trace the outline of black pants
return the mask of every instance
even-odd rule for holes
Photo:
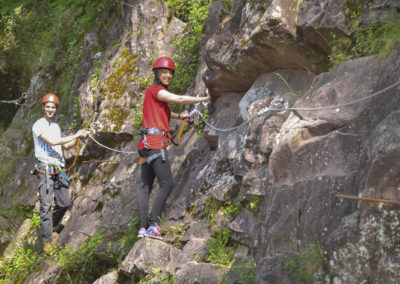
[[[155,177],[157,177],[159,182],[160,188],[156,195],[152,205],[150,217],[150,225],[160,222],[160,218],[167,199],[173,187],[173,182],[171,170],[167,155],[166,156],[166,160],[162,162],[162,157],[159,157],[152,161],[151,164],[145,163],[141,165],[141,186],[138,195],[138,206],[140,225],[142,227],[147,228],[148,224],[148,220],[149,200]],[[159,152],[160,150],[147,149],[139,151],[140,157],[147,157]]]
[[[38,172],[39,185],[38,189],[40,201],[40,221],[42,241],[44,242],[48,242],[52,241],[53,226],[54,228],[59,224],[70,205],[69,190],[68,191],[69,183],[59,175],[48,175],[46,180],[46,175]],[[40,164],[39,167],[41,170],[46,171],[46,164]],[[53,197],[55,202],[55,206],[51,214],[51,208]]]

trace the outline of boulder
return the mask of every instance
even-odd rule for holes
[[[92,283],[95,284],[117,284],[118,282],[118,273],[117,271],[113,271],[108,273],[107,274],[102,276],[94,282]]]
[[[252,85],[250,89],[244,94],[239,103],[240,113],[243,119],[246,120],[250,118],[248,108],[255,102],[268,97],[278,98],[289,92],[293,92],[292,97],[288,96],[287,100],[288,104],[292,103],[303,94],[307,92],[316,74],[302,70],[277,70],[272,72],[266,73],[258,77]],[[257,112],[257,110],[253,113],[252,118]]]
[[[136,242],[136,243],[125,258],[120,268],[121,272],[129,276],[143,272],[144,273],[151,273],[153,268],[157,268],[163,271],[170,272],[174,272],[179,260],[180,250],[159,240],[147,238],[145,238]]]
[[[228,269],[226,266],[218,265],[207,263],[203,263],[189,262],[176,272],[175,279],[176,283],[181,284],[215,284],[220,283],[224,280],[225,274]]]
[[[5,258],[9,259],[13,257],[13,255],[18,249],[23,248],[24,245],[29,244],[33,244],[38,236],[34,235],[31,234],[35,233],[34,227],[31,219],[26,219],[19,228],[14,237],[10,242],[4,252],[3,255]]]

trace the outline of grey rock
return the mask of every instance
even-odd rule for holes
[[[177,265],[177,269],[181,268],[189,262],[195,261],[203,256],[207,251],[207,247],[209,240],[210,239],[204,239],[200,238],[192,237],[188,243],[183,247],[182,252],[180,256],[179,264]]]
[[[184,242],[187,242],[191,240],[196,238],[199,239],[209,239],[210,237],[210,230],[205,222],[192,222],[189,227],[185,233],[180,240]]]
[[[93,284],[117,284],[118,282],[118,272],[114,271],[112,272],[110,272],[96,280]]]
[[[270,97],[278,98],[289,91],[293,91],[295,97],[307,92],[315,75],[310,72],[298,70],[276,70],[276,71],[264,74],[257,78],[251,87],[240,100],[239,107],[243,120],[250,119],[248,109],[252,103],[265,98]]]
[[[272,2],[258,1],[242,1],[232,9],[232,14],[207,43],[207,49],[206,60],[209,70],[205,77],[207,85],[215,94],[219,95],[231,92],[246,92],[260,74],[279,69],[290,69],[309,70],[313,72],[320,72],[327,59],[327,54],[320,49],[313,48],[311,43],[297,36],[296,30],[298,26],[296,18],[301,16],[300,10],[301,5],[293,7],[291,3],[277,0]]]
[[[220,283],[223,281],[226,271],[227,273],[228,268],[224,266],[206,263],[189,262],[180,269],[176,273],[175,279],[177,283],[182,284],[196,284],[194,283],[203,284],[207,284]]]
[[[148,238],[146,238],[137,242],[125,258],[120,268],[120,271],[125,274],[130,275],[134,273],[142,272],[149,273],[152,271],[152,268],[157,268],[167,272],[174,272],[178,262],[181,251],[167,244],[162,241]]]
[[[32,234],[34,230],[33,226],[32,221],[31,219],[26,219],[19,228],[14,237],[8,245],[3,254],[3,256],[7,259],[11,259],[16,251],[21,248],[26,244],[32,244],[34,243]]]
[[[254,169],[247,172],[247,173],[243,178],[242,183],[242,187],[244,188],[246,196],[247,195],[260,197],[264,197],[266,193],[268,181],[268,168],[266,167],[259,167],[261,168]]]
[[[255,248],[257,244],[257,238],[255,232],[256,225],[257,219],[255,215],[247,209],[243,209],[245,210],[241,210],[240,214],[230,223],[229,227],[232,231],[232,235],[231,238],[237,242],[243,244],[248,247]]]

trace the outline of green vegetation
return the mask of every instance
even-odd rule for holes
[[[0,186],[4,184],[9,180],[10,173],[14,172],[18,164],[19,159],[24,156],[29,154],[32,148],[33,143],[33,139],[31,135],[25,130],[23,140],[26,141],[19,149],[14,149],[11,147],[15,147],[15,143],[6,140],[4,145],[9,145],[10,148],[5,151],[12,151],[12,156],[7,159],[3,160],[0,165]],[[21,126],[15,123],[15,128],[19,128]],[[23,129],[18,129],[21,130]]]
[[[234,259],[234,255],[235,253],[231,243],[230,245],[230,237],[232,232],[229,228],[217,227],[212,230],[211,237],[207,249],[208,253],[205,255],[201,255],[198,257],[198,261],[204,261],[216,264],[229,265]],[[240,196],[231,201],[223,202],[214,197],[207,199],[205,203],[203,212],[206,217],[209,221],[209,226],[212,227],[214,226],[214,220],[218,212],[221,210],[225,219],[234,218],[240,211],[242,198]]]
[[[228,228],[220,228],[212,232],[212,237],[209,243],[207,248],[208,254],[200,257],[200,260],[215,264],[226,265],[230,265],[234,259],[235,252],[233,248],[229,244],[230,239],[232,231]]]
[[[310,242],[305,250],[301,252],[297,255],[292,257],[285,255],[285,261],[284,268],[288,271],[290,276],[305,283],[312,283],[312,278],[315,272],[322,266],[323,260],[323,253],[319,243],[314,243]]]
[[[367,56],[375,54],[380,54],[383,58],[387,58],[394,50],[400,41],[400,14],[385,15],[378,21],[363,27],[360,27],[357,18],[359,13],[355,13],[353,16],[353,27],[354,31],[351,37],[338,37],[333,33],[333,41],[331,44],[332,51],[330,58],[332,65],[336,66],[348,60],[364,56]]]
[[[175,226],[170,226],[171,232],[174,237],[174,238],[171,243],[171,245],[177,248],[181,248],[182,244],[179,240],[184,235],[186,231],[184,227],[184,223],[180,223],[179,225]]]
[[[38,263],[40,258],[38,253],[34,245],[30,244],[25,244],[24,246],[18,249],[14,254],[12,258],[0,260],[0,284],[5,283],[11,283],[7,280],[12,279],[13,281],[12,283],[23,283],[23,281],[28,274],[33,271],[33,270]],[[1,216],[2,216],[8,219],[15,218],[19,220],[23,218],[27,217],[31,218],[32,226],[31,233],[38,234],[40,227],[40,220],[39,215],[33,212],[29,209],[18,204],[6,210],[2,209],[0,212]],[[15,234],[12,227],[11,229],[12,234]],[[4,232],[0,231],[0,235]]]
[[[257,214],[259,211],[262,205],[264,198],[257,196],[251,196],[253,197],[249,197],[250,203],[248,204],[248,208],[253,214]]]
[[[150,283],[175,284],[175,278],[173,274],[169,273],[158,268],[153,268],[151,273],[147,274],[141,281],[141,283]]]
[[[90,82],[90,86],[92,90],[96,89],[99,85],[99,79],[100,71],[102,63],[103,62],[99,59],[94,62],[95,71],[92,73]]]
[[[101,0],[97,1],[85,0],[45,0],[41,1],[29,0],[2,0],[0,7],[0,52],[5,59],[6,65],[6,70],[20,70],[18,85],[20,90],[26,90],[30,83],[32,76],[39,71],[49,80],[44,80],[43,89],[56,92],[62,101],[58,113],[60,117],[58,122],[63,129],[67,125],[70,90],[73,82],[80,69],[80,60],[83,53],[84,36],[88,33],[93,31],[95,21],[100,12],[110,13],[115,5],[115,1]],[[71,128],[77,127],[81,121],[79,116],[75,115]],[[77,97],[74,104],[74,114],[78,113],[80,109],[76,107],[79,102]],[[36,111],[41,112],[39,105]]]
[[[1,265],[0,270],[0,284],[9,283],[10,278],[13,282],[10,283],[24,283],[25,277],[31,273],[36,265],[38,264],[40,257],[38,253],[28,248],[21,248],[17,250],[12,259],[7,260]]]
[[[73,119],[69,127],[71,129],[73,129],[81,125],[82,123],[82,121],[80,113],[80,98],[79,96],[75,96],[73,100],[73,107],[72,105],[73,111]]]
[[[0,122],[0,136],[6,131],[7,127],[5,123],[4,122]]]
[[[104,267],[96,256],[96,252],[104,237],[104,231],[100,231],[89,239],[88,239],[76,250],[74,250],[68,245],[64,247],[59,246],[50,252],[47,261],[53,262],[57,262],[63,265],[65,269],[63,271],[64,277],[75,283],[92,283],[95,279],[102,274]]]
[[[288,88],[291,94],[292,93],[295,97],[296,99],[302,96],[302,90],[298,90],[297,92],[293,90],[293,89],[287,81],[280,73],[276,72],[272,73],[277,76],[277,77],[281,79]]]
[[[111,129],[106,129],[104,130],[118,131],[120,130],[125,120],[129,114],[129,112],[126,104],[122,106],[116,105],[119,100],[126,92],[128,83],[134,81],[135,77],[133,76],[137,59],[137,54],[131,54],[129,48],[125,48],[122,52],[121,56],[116,61],[113,66],[114,71],[104,82],[100,84],[103,89],[102,93],[103,99],[107,99],[112,103],[104,108],[109,111],[104,117],[112,123]]]
[[[185,35],[180,39],[175,40],[174,45],[177,49],[174,58],[176,65],[176,70],[174,79],[169,86],[169,90],[174,93],[185,93],[187,89],[191,84],[196,75],[199,63],[199,50],[205,21],[208,15],[208,9],[212,0],[195,0],[191,1],[181,0],[167,0],[166,4],[170,12],[170,17],[174,17],[178,18],[187,24],[185,31]]]
[[[219,210],[222,210],[223,213],[226,218],[233,218],[239,214],[241,207],[241,202],[243,198],[239,196],[232,201],[226,201],[224,202],[220,201],[215,197],[211,197],[206,200],[204,207],[203,213],[209,221],[209,225],[211,226],[214,224],[214,220]]]
[[[0,216],[1,216],[7,219],[22,221],[27,218],[32,218],[35,214],[33,213],[31,208],[22,205],[18,203],[17,203],[8,208],[1,208],[0,211]]]
[[[135,217],[129,221],[126,227],[107,233],[103,230],[98,231],[95,235],[88,239],[75,251],[69,246],[55,248],[50,254],[47,261],[52,260],[62,264],[65,268],[62,273],[64,278],[69,280],[73,283],[91,283],[109,270],[121,263],[123,259],[137,240],[137,233],[139,225],[138,218]]]
[[[15,167],[17,160],[18,157],[16,156],[12,156],[12,157],[4,162],[0,165],[0,185],[3,185],[9,178],[9,173],[13,171]]]
[[[231,268],[229,273],[235,275],[234,279],[236,280],[235,283],[239,283],[254,284],[256,283],[256,266],[253,258],[251,256],[250,259],[248,259],[242,262],[238,263],[234,263]],[[225,280],[224,284],[228,284]]]
[[[58,243],[53,250],[46,254],[37,253],[41,250],[41,244],[37,241],[33,246],[27,243],[13,255],[11,259],[4,261],[0,268],[0,283],[9,283],[6,281],[13,281],[10,283],[24,283],[25,277],[34,270],[40,269],[44,262],[55,263],[61,264],[63,267],[57,279],[63,283],[91,283],[109,270],[115,268],[127,254],[132,246],[138,240],[136,236],[139,225],[138,218],[132,218],[126,227],[107,233],[101,230],[91,237],[86,240],[76,251],[69,245],[63,246]],[[31,215],[34,231],[37,236],[39,228],[39,215],[30,213],[25,215]]]
[[[65,70],[65,65],[69,65],[79,57],[80,47],[83,42],[84,35],[92,30],[96,18],[100,11],[106,7],[112,5],[110,1],[102,0],[98,1],[82,0],[57,0],[53,1],[47,0],[40,1],[30,0],[2,0],[0,10],[0,49],[4,51],[7,55],[11,57],[15,68],[21,67],[22,73],[20,84],[22,90],[26,88],[33,73],[39,68],[46,71],[53,68],[59,71]],[[61,44],[65,56],[59,57],[62,54],[56,54],[58,48],[55,48]]]
[[[200,137],[203,137],[204,135],[204,129],[206,124],[205,123],[201,118],[197,118],[199,119],[196,119],[194,125],[197,132]],[[207,108],[205,108],[202,112],[204,119],[208,121],[209,117],[209,112]]]
[[[108,252],[109,252],[116,256],[115,260],[119,265],[122,261],[137,240],[137,233],[139,229],[139,220],[136,216],[129,221],[129,222],[126,228],[122,228],[112,232],[113,233],[105,237],[105,240],[109,238],[108,247]]]

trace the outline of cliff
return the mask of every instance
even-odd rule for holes
[[[122,153],[105,148],[92,139],[86,139],[78,152],[74,148],[65,154],[70,164],[78,153],[77,165],[70,171],[72,207],[63,220],[65,227],[56,240],[60,245],[51,256],[43,256],[37,236],[37,215],[27,214],[0,214],[0,225],[3,272],[13,260],[13,267],[20,267],[17,256],[29,255],[32,266],[15,271],[7,277],[11,283],[397,283],[399,278],[399,205],[337,198],[337,194],[399,201],[400,138],[399,97],[400,48],[396,46],[384,55],[350,57],[332,68],[336,38],[350,38],[355,32],[355,20],[360,27],[369,27],[370,22],[378,22],[385,13],[393,14],[400,8],[396,1],[325,1],[225,1],[211,2],[201,39],[196,73],[186,91],[187,95],[200,96],[209,88],[213,98],[211,103],[194,106],[210,123],[206,126],[197,114],[195,126],[185,130],[180,147],[169,146],[168,152],[174,178],[174,188],[165,207],[162,225],[164,241],[136,238],[138,228],[136,194],[140,186],[140,167],[136,150],[143,92],[152,79],[151,64],[155,58],[164,55],[179,56],[184,39],[190,37],[190,21],[184,18],[178,19],[164,1],[121,2],[100,12],[91,33],[85,33],[78,65],[68,92],[62,95],[62,102],[67,105],[60,118],[66,134],[80,127],[91,127],[97,141]],[[30,82],[25,103],[19,107],[10,124],[1,136],[1,212],[35,211],[38,207],[36,177],[29,174],[34,165],[31,126],[40,115],[39,98],[50,89],[62,94],[62,82],[69,70],[56,70],[56,60],[46,69],[38,67]],[[288,109],[264,111],[278,101]],[[185,70],[193,62],[186,58],[178,67]],[[171,129],[178,130],[180,122],[171,122]]]

